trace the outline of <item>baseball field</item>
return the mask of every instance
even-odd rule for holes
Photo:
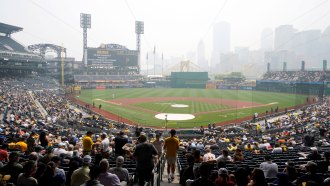
[[[111,119],[127,122],[133,124],[138,124],[146,126],[164,128],[167,120],[167,128],[191,128],[198,127],[212,123],[223,124],[242,120],[243,119],[251,119],[254,113],[265,113],[266,110],[271,111],[272,107],[274,111],[277,106],[281,110],[303,104],[305,103],[307,96],[302,95],[254,91],[250,90],[229,90],[207,89],[160,89],[137,88],[133,89],[110,89],[100,90],[92,89],[82,90],[80,95],[75,96],[80,104],[85,104],[96,105],[93,110]],[[101,104],[101,109],[98,108]]]

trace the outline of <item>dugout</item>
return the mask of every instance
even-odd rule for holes
[[[170,82],[171,88],[205,88],[208,80],[208,72],[171,72],[171,78]]]

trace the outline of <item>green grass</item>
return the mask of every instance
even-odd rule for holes
[[[102,104],[102,108],[120,116],[147,126],[164,126],[164,121],[155,118],[154,114],[145,112],[131,108],[126,108],[104,102],[104,100],[112,100],[112,94],[115,94],[115,99],[130,98],[159,97],[198,97],[224,99],[237,100],[263,104],[276,103],[272,105],[275,110],[276,106],[283,110],[286,107],[290,107],[304,103],[306,99],[307,95],[300,95],[280,93],[276,93],[255,91],[233,90],[200,89],[152,89],[143,88],[139,89],[117,89],[97,90],[93,89],[87,90],[82,90],[79,99],[90,104],[94,101],[96,105]],[[201,125],[206,125],[211,122],[223,122],[241,118],[251,116],[256,112],[260,113],[268,110],[270,111],[271,106],[254,108],[236,109],[234,108],[230,111],[223,110],[230,107],[227,105],[214,104],[195,101],[182,101],[172,100],[174,101],[147,102],[134,104],[135,107],[139,107],[157,112],[176,113],[194,113],[206,111],[211,111],[222,110],[222,111],[200,115],[197,115],[195,119],[183,122],[175,121],[168,121],[168,127],[176,127],[185,128],[198,127]],[[161,104],[164,103],[168,103],[171,102],[178,104],[186,104],[190,106],[187,108],[174,108],[167,104]]]
[[[174,101],[168,101],[150,102],[146,102],[142,103],[134,104],[133,105],[150,110],[166,113],[174,113],[191,114],[200,112],[220,110],[231,108],[230,106],[226,105],[216,104],[212,104],[203,102],[193,101],[186,101],[176,100]],[[171,107],[172,104],[184,104],[190,106],[186,108],[179,108]]]

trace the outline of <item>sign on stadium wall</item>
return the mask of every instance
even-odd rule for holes
[[[101,90],[107,89],[106,88],[106,86],[96,86],[96,89]]]
[[[88,65],[104,65],[116,67],[124,67],[137,66],[138,64],[138,52],[134,50],[123,49],[119,49],[99,48],[88,48],[87,51],[87,59]]]

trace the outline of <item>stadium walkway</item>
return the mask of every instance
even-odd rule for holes
[[[167,165],[168,164],[165,164],[164,171],[162,179],[163,180],[160,185],[163,186],[180,186],[179,181],[180,177],[177,166],[176,168],[174,181],[172,183],[168,183]]]

